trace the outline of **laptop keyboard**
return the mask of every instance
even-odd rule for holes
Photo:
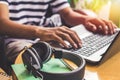
[[[87,57],[99,50],[108,44],[111,43],[117,34],[116,32],[115,34],[111,35],[103,35],[97,34],[93,34],[82,39],[83,45],[82,43],[82,48],[78,49],[72,49],[70,50],[76,53],[76,54],[80,54],[84,56],[88,56]]]

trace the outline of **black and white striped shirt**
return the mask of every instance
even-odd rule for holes
[[[68,0],[0,0],[0,4],[1,3],[5,4],[9,6],[9,13],[10,19],[19,23],[24,24],[29,24],[38,25],[45,16],[48,9],[48,7],[49,5],[54,13],[55,13],[62,9],[67,7],[70,6],[67,1]]]

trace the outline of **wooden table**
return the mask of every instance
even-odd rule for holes
[[[111,58],[101,65],[97,66],[93,66],[87,65],[86,68],[87,70],[97,72],[98,75],[100,80],[120,80],[120,72],[119,74],[120,70],[120,52],[118,53]]]
[[[120,72],[119,74],[120,70],[120,52],[118,53],[111,58],[101,65],[97,66],[98,65],[94,66],[90,65],[87,64],[86,66],[86,70],[88,70],[92,72],[97,72],[99,79],[100,80],[120,80]],[[21,56],[22,55],[19,55],[16,61],[16,64],[22,63]],[[14,75],[14,80],[17,80],[15,76]]]

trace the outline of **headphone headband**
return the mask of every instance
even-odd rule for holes
[[[77,55],[72,53],[67,52],[63,52],[62,59],[66,59],[71,61],[77,65],[78,67],[78,68],[69,72],[64,73],[66,72],[62,73],[55,73],[45,72],[40,70],[39,72],[42,74],[43,74],[44,78],[44,80],[83,80],[85,67],[85,60]]]

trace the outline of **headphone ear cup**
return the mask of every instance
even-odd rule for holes
[[[32,71],[32,67],[33,68],[37,70],[42,68],[42,61],[40,60],[39,62],[38,59],[32,50],[28,48],[26,51],[25,49],[25,51],[22,55],[23,62],[28,71]]]
[[[52,55],[52,49],[50,45],[48,43],[44,42],[39,42],[37,43],[32,45],[32,46],[37,52],[39,56],[42,60],[43,63],[47,62],[51,57]]]

